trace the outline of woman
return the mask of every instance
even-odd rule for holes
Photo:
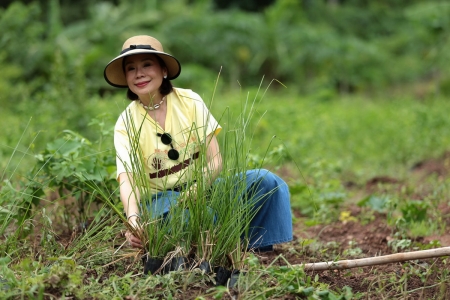
[[[164,52],[161,42],[152,37],[143,35],[129,38],[123,45],[121,54],[109,62],[104,71],[105,80],[114,87],[128,88],[127,96],[132,102],[120,116],[115,126],[114,142],[117,155],[117,178],[120,184],[120,195],[129,223],[137,229],[139,221],[139,209],[141,198],[133,178],[132,162],[137,160],[129,154],[134,146],[140,154],[139,162],[143,163],[152,192],[152,198],[174,197],[181,201],[181,197],[194,191],[194,186],[186,186],[186,182],[194,182],[189,171],[194,167],[199,155],[198,149],[200,144],[206,145],[206,160],[208,165],[204,168],[212,185],[222,169],[222,161],[216,136],[221,131],[221,127],[211,115],[201,97],[192,91],[173,87],[170,80],[177,78],[181,71],[180,63],[176,58]],[[253,170],[246,173],[247,190],[254,194],[260,195],[262,200],[255,205],[260,208],[250,224],[250,247],[263,251],[271,250],[274,245],[292,240],[292,225],[288,187],[279,177],[265,170]],[[142,248],[142,241],[128,230],[125,236],[131,247]],[[133,145],[130,124],[139,130],[139,140]],[[166,205],[160,209],[160,214],[167,213],[172,199],[166,199]]]

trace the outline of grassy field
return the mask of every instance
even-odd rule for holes
[[[51,181],[27,174],[38,164],[37,170],[55,171],[37,163],[33,155],[54,158],[51,145],[64,136],[63,130],[73,130],[71,124],[64,121],[64,117],[37,105],[36,110],[19,115],[2,110],[0,118],[12,126],[1,132],[2,169],[6,168],[0,192],[0,223],[1,227],[0,292],[3,298],[25,299],[237,299],[445,299],[449,292],[448,264],[446,259],[418,261],[381,268],[362,268],[346,272],[311,272],[290,265],[323,260],[335,260],[357,258],[450,245],[450,238],[446,235],[450,209],[448,195],[450,162],[445,153],[450,149],[450,102],[443,98],[420,100],[410,97],[384,97],[342,96],[331,99],[320,97],[304,97],[283,91],[265,93],[256,89],[223,95],[202,95],[225,130],[232,127],[240,114],[251,115],[247,133],[252,139],[249,166],[262,164],[284,177],[291,188],[295,233],[295,241],[279,247],[271,255],[248,254],[244,273],[236,287],[214,286],[214,275],[202,273],[198,270],[172,272],[162,276],[143,276],[139,254],[123,246],[123,224],[116,222],[113,214],[92,196],[80,201],[77,192],[88,187],[76,181],[55,184],[49,189]],[[105,99],[94,97],[84,107],[87,118],[98,120],[83,133],[92,143],[86,145],[82,137],[71,137],[79,155],[59,160],[67,165],[56,165],[76,171],[83,157],[97,157],[94,163],[109,168],[108,159],[112,155],[110,131],[118,114],[126,104],[121,94]],[[29,182],[40,184],[44,189],[38,205],[22,202],[35,186]],[[105,184],[107,192],[114,193],[115,182]],[[80,206],[84,206],[84,218],[74,218],[80,211]],[[55,126],[48,126],[50,119]],[[18,221],[25,221],[19,228]],[[25,124],[33,116],[29,126]],[[86,219],[90,222],[86,230]]]
[[[450,138],[449,120],[443,112],[450,107],[448,99],[421,101],[406,97],[393,99],[387,97],[376,99],[365,98],[360,96],[342,97],[327,101],[280,94],[282,95],[265,95],[256,109],[260,115],[254,118],[257,123],[254,128],[255,140],[255,149],[263,149],[283,145],[291,158],[303,166],[322,160],[339,166],[344,170],[364,179],[376,175],[401,175],[414,164],[423,159],[438,156],[448,149]],[[238,111],[239,101],[227,99],[215,99],[214,113],[219,114],[226,104],[233,111]],[[272,137],[276,137],[272,142]]]

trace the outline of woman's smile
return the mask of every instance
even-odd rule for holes
[[[148,81],[140,82],[135,84],[136,86],[140,88],[145,87],[149,82],[150,84],[150,80]]]

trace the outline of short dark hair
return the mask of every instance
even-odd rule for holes
[[[173,90],[173,86],[170,80],[166,78],[163,78],[162,84],[159,88],[159,93],[160,91],[161,95],[165,96],[172,92]],[[137,95],[128,88],[127,91],[127,98],[130,100],[139,100],[138,95]],[[164,62],[158,55],[154,55],[157,59],[161,67],[166,69],[167,70],[166,64]],[[123,69],[125,74],[125,67],[124,69],[125,63],[125,59],[123,59]]]

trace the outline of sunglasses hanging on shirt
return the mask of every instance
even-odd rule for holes
[[[162,133],[164,134],[157,133],[157,136],[161,138],[161,142],[166,145],[170,145],[171,149],[168,151],[168,155],[169,159],[173,160],[177,160],[179,157],[179,152],[175,149],[174,148],[172,142],[173,140],[170,134],[168,133]]]

